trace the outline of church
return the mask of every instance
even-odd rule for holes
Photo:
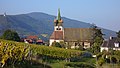
[[[76,48],[79,48],[81,46],[86,49],[89,48],[90,48],[91,44],[93,43],[92,38],[93,40],[93,29],[91,28],[64,28],[63,25],[63,20],[61,19],[60,10],[59,8],[58,11],[58,15],[54,21],[54,30],[51,36],[50,37],[49,42],[49,46],[52,46],[52,43],[55,42],[59,42],[63,41],[67,46],[67,48],[74,48],[72,49]]]

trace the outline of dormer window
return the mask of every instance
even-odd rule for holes
[[[119,47],[119,43],[114,43],[115,47]]]

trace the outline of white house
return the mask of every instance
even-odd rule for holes
[[[120,39],[116,37],[110,37],[110,39],[104,41],[101,47],[99,48],[101,48],[101,52],[104,50],[108,51],[110,49],[116,50],[120,50]]]

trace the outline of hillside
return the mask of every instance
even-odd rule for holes
[[[55,16],[39,12],[35,12],[26,14],[14,15],[8,15],[5,17],[2,15],[0,15],[0,33],[3,33],[4,30],[10,28],[18,32],[20,36],[31,35],[39,35],[42,39],[47,40],[48,40],[49,37],[53,31],[53,21],[55,18]],[[64,17],[62,17],[62,18],[64,22],[64,27],[67,28],[88,28],[92,25],[91,24],[75,20]],[[110,36],[116,36],[116,32],[114,31],[113,31],[106,29],[102,28],[103,33],[105,34],[105,38],[108,38]],[[42,36],[43,34],[48,36],[47,37],[47,38]]]

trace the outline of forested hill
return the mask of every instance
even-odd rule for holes
[[[4,30],[10,28],[17,31],[18,32],[20,36],[29,35],[38,35],[45,40],[47,40],[53,31],[53,22],[55,18],[55,16],[39,12],[35,12],[26,14],[12,15],[5,15],[7,16],[0,15],[0,33],[3,33]],[[68,27],[71,28],[88,28],[92,25],[90,23],[86,23],[84,22],[71,19],[64,17],[62,17],[62,18],[64,22],[63,25],[64,23],[64,28]],[[102,28],[103,33],[105,34],[105,38],[108,38],[110,36],[116,36],[116,32],[114,31]],[[46,37],[48,38],[45,38]]]

